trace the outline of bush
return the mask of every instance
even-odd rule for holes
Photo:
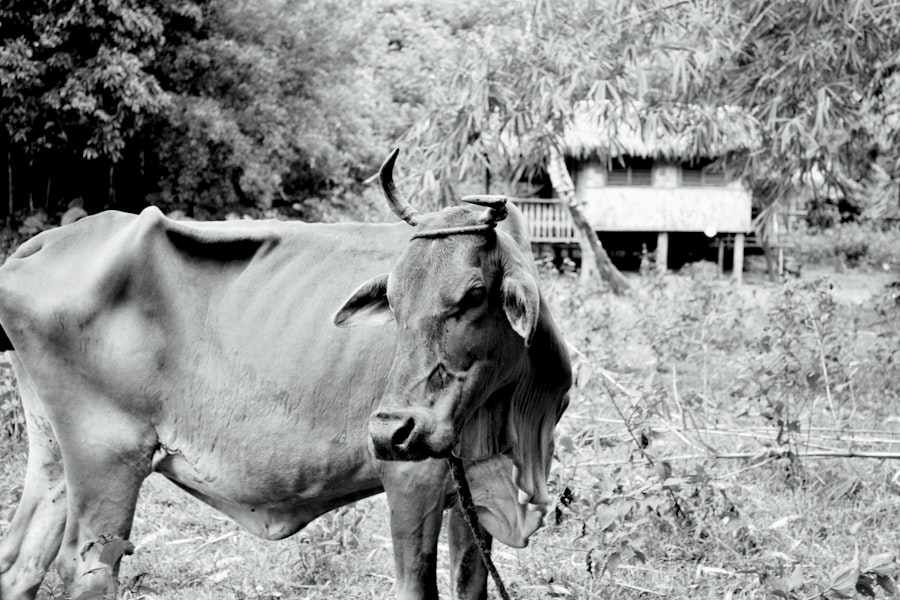
[[[818,232],[808,232],[800,234],[795,238],[797,255],[805,263],[831,264],[841,267],[873,267],[883,269],[900,267],[900,232],[895,228],[880,228],[870,223],[846,223]]]
[[[11,366],[8,362],[2,361],[0,365],[0,438],[10,438],[17,441],[23,438],[25,430],[25,419]]]

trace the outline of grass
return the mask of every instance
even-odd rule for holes
[[[896,534],[900,527],[900,461],[855,458],[813,458],[814,453],[881,452],[900,456],[900,344],[900,310],[884,275],[849,273],[781,285],[753,281],[739,288],[700,269],[687,274],[637,279],[638,295],[624,299],[580,288],[572,277],[545,273],[544,289],[574,351],[577,380],[570,407],[560,424],[552,484],[558,506],[525,550],[495,545],[494,560],[515,598],[782,598],[853,597],[869,585],[876,597],[886,597],[887,576],[897,577]],[[380,496],[331,513],[287,541],[261,542],[156,475],[145,483],[132,537],[138,551],[123,561],[121,579],[125,598],[172,599],[391,598],[393,570],[385,500]],[[24,471],[24,444],[6,439],[0,470],[0,532],[10,517]],[[62,598],[57,579],[47,578],[40,598]],[[447,561],[442,545],[438,582],[448,597]]]

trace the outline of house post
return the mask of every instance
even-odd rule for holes
[[[668,262],[668,247],[669,239],[668,232],[658,232],[656,252],[656,264],[657,268],[660,273],[666,273]]]
[[[725,245],[724,240],[722,236],[717,236],[717,260],[718,272],[719,276],[724,275],[724,265]]]
[[[733,277],[736,283],[742,283],[742,273],[744,254],[744,249],[745,233],[736,233],[734,242],[733,265]]]

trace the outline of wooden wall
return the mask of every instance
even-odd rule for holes
[[[606,186],[606,167],[598,161],[579,164],[575,174],[576,195],[582,200],[586,217],[596,231],[637,231],[704,232],[708,234],[748,232],[751,228],[751,193],[739,180],[717,186],[682,186],[679,175],[680,165],[660,163],[653,165],[652,186]]]

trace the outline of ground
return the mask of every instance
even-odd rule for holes
[[[900,312],[891,283],[899,277],[889,272],[805,269],[802,279],[775,284],[753,274],[739,287],[701,265],[676,275],[632,277],[637,293],[622,299],[578,284],[573,276],[544,271],[544,288],[572,348],[578,375],[571,406],[560,425],[552,483],[558,506],[525,550],[497,546],[493,557],[515,598],[780,598],[849,597],[870,590],[881,598],[897,573],[896,534],[900,529],[900,457],[900,387],[895,359]],[[333,512],[281,543],[260,541],[156,475],[145,483],[132,537],[137,551],[122,562],[124,597],[154,599],[391,598],[392,562],[385,501],[382,495]],[[7,526],[20,490],[25,454],[22,442],[0,440],[0,533]],[[56,578],[49,576],[39,598],[63,598]],[[441,555],[439,582],[448,597],[446,557]]]

